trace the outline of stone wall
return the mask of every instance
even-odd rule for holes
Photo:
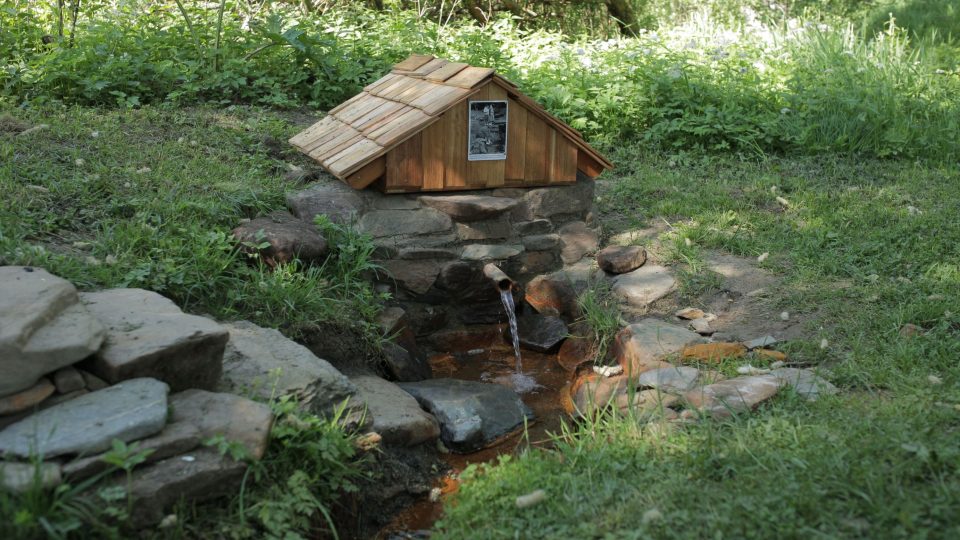
[[[295,216],[310,223],[317,214],[325,214],[335,221],[353,223],[356,228],[372,237],[377,246],[376,259],[385,271],[376,277],[378,287],[391,293],[395,301],[407,308],[412,324],[427,324],[425,331],[435,331],[447,326],[500,322],[504,317],[498,294],[481,272],[484,264],[493,262],[523,286],[536,276],[557,271],[575,264],[597,251],[598,235],[594,222],[594,182],[582,175],[574,185],[527,189],[508,188],[446,193],[386,194],[369,190],[357,191],[330,177],[323,177],[305,190],[287,197],[288,207]],[[417,317],[426,312],[430,317]]]

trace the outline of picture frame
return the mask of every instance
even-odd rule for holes
[[[468,120],[467,155],[469,161],[482,161],[505,160],[507,155],[507,144],[509,115],[508,104],[507,100],[468,100]]]

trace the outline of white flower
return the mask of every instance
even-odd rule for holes
[[[74,162],[76,166],[83,166],[85,163],[84,159],[78,158]]]
[[[679,79],[683,75],[682,71],[679,67],[675,66],[670,68],[667,72],[667,76],[672,79]]]
[[[94,131],[89,135],[93,138],[97,138],[99,137],[99,133],[98,131]]]

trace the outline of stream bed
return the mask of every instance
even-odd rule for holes
[[[495,462],[500,455],[513,453],[524,446],[545,447],[551,444],[550,434],[559,432],[562,420],[566,415],[561,397],[571,375],[558,364],[556,355],[523,351],[522,358],[523,373],[519,378],[516,370],[517,362],[513,349],[505,342],[491,347],[456,353],[436,354],[429,359],[435,379],[443,377],[500,384],[516,389],[525,404],[533,410],[536,419],[527,425],[526,431],[522,428],[487,448],[468,454],[445,453],[440,456],[451,470],[435,482],[433,487],[441,490],[440,500],[432,501],[427,496],[402,512],[375,537],[380,539],[415,538],[413,532],[429,530],[442,515],[443,499],[459,489],[459,474],[469,465]]]

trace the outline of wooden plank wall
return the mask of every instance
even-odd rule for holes
[[[579,150],[572,142],[514,99],[509,99],[505,90],[496,84],[487,84],[463,102],[456,105],[441,116],[439,120],[408,139],[386,154],[384,189],[389,192],[453,190],[491,188],[505,186],[540,186],[575,182]],[[508,99],[508,147],[506,160],[482,161],[467,161],[468,104],[469,100],[501,100]]]

